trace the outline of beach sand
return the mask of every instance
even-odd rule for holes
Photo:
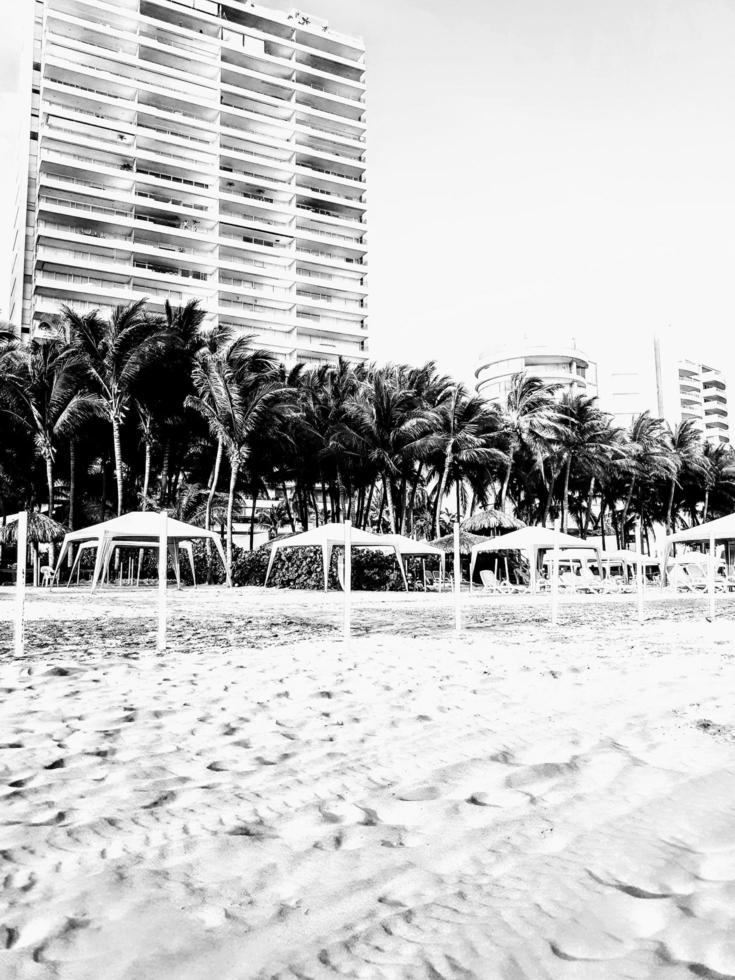
[[[639,626],[634,599],[565,599],[557,628],[549,626],[548,599],[465,598],[466,632],[455,636],[450,596],[354,596],[354,638],[341,641],[341,596],[217,589],[170,593],[171,650],[155,655],[155,591],[35,592],[29,600],[28,654],[18,661],[10,656],[12,590],[3,589],[0,603],[0,979],[7,980],[241,980],[252,978],[437,978],[605,980],[649,978],[735,977],[735,598],[718,597],[718,620],[707,623],[705,597],[651,601]]]

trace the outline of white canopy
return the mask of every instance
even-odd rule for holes
[[[669,556],[673,546],[679,543],[705,543],[712,539],[719,541],[735,540],[735,513],[733,513],[698,526],[681,531],[669,536],[665,539],[663,555],[661,563],[665,585],[666,567],[670,561]]]
[[[485,542],[473,546],[471,550],[470,581],[472,579],[478,553],[514,550],[525,552],[529,559],[532,591],[535,591],[536,571],[540,552],[552,549],[567,550],[572,549],[576,551],[581,549],[593,551],[599,561],[600,553],[599,546],[578,538],[542,526],[527,527],[489,539]]]
[[[295,547],[318,547],[322,549],[323,563],[324,589],[327,591],[332,549],[336,546],[343,546],[345,538],[344,523],[326,523],[305,532],[272,543],[264,585],[266,586],[277,554],[281,549]],[[409,590],[401,557],[402,549],[396,541],[397,535],[378,535],[353,527],[351,531],[351,546],[356,547],[383,548],[393,550],[396,555],[406,591]]]
[[[104,522],[71,532],[65,535],[57,563],[54,578],[58,575],[64,559],[71,545],[85,543],[87,548],[96,547],[97,551],[92,588],[107,574],[115,547],[159,548],[160,514],[154,511],[128,513]],[[214,543],[226,572],[227,584],[231,584],[222,545],[218,535],[212,531],[169,518],[167,522],[167,535],[174,553],[175,562],[178,568],[178,547],[183,542],[190,542],[195,539],[209,539]]]
[[[381,537],[388,539],[399,549],[401,554],[405,556],[429,556],[434,555],[443,559],[446,553],[441,549],[430,544],[426,540],[418,541],[399,534],[388,534]]]

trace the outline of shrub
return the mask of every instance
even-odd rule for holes
[[[268,584],[280,588],[323,590],[322,551],[320,547],[284,548],[278,552]],[[403,581],[394,555],[371,549],[354,549],[352,555],[352,585],[355,590],[378,591],[403,591]],[[263,546],[252,553],[236,548],[233,563],[233,584],[238,586],[249,585],[260,586],[264,584],[270,553],[269,546]],[[336,546],[332,552],[328,583],[331,589],[339,588],[337,568],[343,549]],[[420,567],[418,560],[409,560],[407,576],[409,588],[421,588]]]

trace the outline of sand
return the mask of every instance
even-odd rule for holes
[[[20,662],[10,656],[11,590],[0,594],[0,978],[6,980],[244,980],[248,978],[562,978],[577,979],[735,977],[735,598],[718,598],[718,620],[708,624],[703,597],[655,601],[639,627],[632,599],[566,599],[556,630],[548,625],[548,600],[466,599],[467,632],[456,637],[449,597],[355,596],[356,636],[346,643],[339,638],[340,596],[216,589],[172,594],[172,650],[155,656],[154,595],[130,591],[34,593],[29,604],[28,653]]]

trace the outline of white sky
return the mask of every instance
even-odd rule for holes
[[[603,366],[613,350],[635,352],[654,330],[681,342],[682,352],[723,366],[735,383],[735,296],[732,285],[735,261],[735,4],[726,0],[403,0],[304,0],[304,11],[327,18],[336,30],[364,35],[368,48],[370,311],[371,351],[376,358],[421,362],[431,357],[469,382],[479,348],[521,336],[573,338]],[[15,89],[18,67],[18,7],[31,0],[5,0],[0,48],[0,221],[6,232],[0,240],[0,306],[6,311],[15,173]],[[295,3],[271,0],[274,6],[290,9]]]

